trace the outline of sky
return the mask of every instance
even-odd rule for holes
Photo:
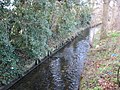
[[[12,5],[14,1],[15,0],[10,0],[11,2],[11,4],[10,5],[5,7],[5,8],[13,10],[12,9],[16,7]],[[2,2],[4,2],[4,0],[0,0]]]

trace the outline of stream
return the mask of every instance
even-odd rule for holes
[[[80,35],[67,45],[67,46],[62,49],[52,57],[45,61],[38,67],[25,78],[23,80],[19,81],[19,83],[15,85],[8,89],[9,90],[79,90],[80,84],[80,78],[84,67],[84,63],[86,59],[87,55],[87,53],[90,47],[89,42],[88,32],[87,30],[81,35]]]

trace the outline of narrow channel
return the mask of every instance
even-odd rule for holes
[[[90,47],[89,42],[89,30],[86,30],[71,42],[65,47],[52,57],[45,61],[25,78],[24,79],[19,81],[19,82],[8,89],[9,90],[78,90],[80,86],[80,77],[82,73],[84,65],[85,60],[87,56],[87,53]]]

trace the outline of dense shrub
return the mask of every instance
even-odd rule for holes
[[[61,2],[54,0],[14,0],[14,2],[10,2],[10,0],[0,1],[0,52],[0,53],[0,84],[7,84],[12,80],[17,77],[24,72],[24,71],[22,67],[24,67],[24,63],[20,64],[22,60],[22,56],[23,58],[25,53],[25,56],[27,51],[29,57],[29,55],[31,55],[35,58],[39,58],[40,59],[47,55],[49,50],[50,52],[51,50],[50,44],[55,39],[59,40],[60,36],[61,37],[66,39],[70,32],[73,32],[81,27],[84,27],[88,25],[90,20],[90,11],[87,5],[80,4],[83,2],[78,2],[74,0],[62,1]],[[48,43],[48,42],[52,37],[52,41]]]

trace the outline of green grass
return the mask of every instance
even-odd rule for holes
[[[100,86],[98,86],[93,89],[94,90],[102,90]]]
[[[108,35],[111,37],[120,37],[120,32],[113,32]]]

